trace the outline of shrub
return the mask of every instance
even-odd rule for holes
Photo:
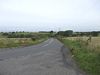
[[[31,37],[32,41],[36,41],[36,37],[32,37],[32,39]]]

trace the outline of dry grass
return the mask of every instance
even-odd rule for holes
[[[73,58],[77,61],[77,63],[82,70],[83,70],[90,75],[100,75],[100,37],[92,37],[91,43],[89,40],[87,44],[87,39],[88,41],[89,37],[68,37],[66,38],[65,36],[65,38],[61,40],[64,44],[68,46],[74,56]]]
[[[30,38],[0,38],[0,48],[8,48],[12,47],[25,46],[35,44],[41,42],[43,39],[38,40],[34,41]]]
[[[98,51],[100,52],[100,37],[92,37],[92,38],[91,42],[88,42],[88,45],[87,45],[89,49],[93,50]],[[86,42],[87,42],[87,41],[89,37],[68,37],[63,39],[68,39],[73,41],[74,40],[80,40]]]

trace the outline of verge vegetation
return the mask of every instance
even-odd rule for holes
[[[81,69],[82,69],[86,72],[91,75],[100,75],[100,37],[93,37],[92,36],[91,41],[87,41],[88,39],[88,37],[66,37],[68,38],[64,38],[60,39],[63,43],[69,47],[71,51],[73,56],[75,57],[73,57],[77,62],[77,63]]]
[[[1,32],[0,35],[0,48],[9,48],[13,47],[26,46],[32,45],[42,42],[48,38],[49,33],[40,33],[36,32],[38,33],[30,32]]]
[[[37,44],[44,41],[45,39],[32,40],[31,38],[0,38],[0,48],[10,48],[14,47],[27,46]]]

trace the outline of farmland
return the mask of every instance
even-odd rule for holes
[[[92,36],[91,41],[87,41],[89,37],[66,37],[68,38],[64,38],[61,40],[68,48],[69,46],[69,50],[70,49],[74,59],[75,59],[75,60],[77,64],[78,66],[79,64],[79,67],[89,74],[92,75],[99,75],[100,73],[100,37],[93,37]]]
[[[27,46],[36,44],[41,42],[47,39],[48,38],[48,34],[46,33],[47,34],[43,33],[39,33],[27,32],[7,32],[9,33],[5,32],[7,33],[0,33],[0,48],[9,48],[14,47]]]
[[[88,43],[87,47],[92,50],[100,52],[100,37],[92,37],[91,42]],[[79,41],[79,40],[84,43],[87,43],[87,41],[89,37],[70,37],[66,38],[63,39],[65,39],[73,41]]]
[[[36,40],[34,41],[30,38],[0,38],[0,48],[9,48],[13,47],[26,46],[33,45],[41,42],[45,39]]]

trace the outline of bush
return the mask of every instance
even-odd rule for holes
[[[34,37],[30,38],[33,40],[31,41],[36,41],[36,38]]]

